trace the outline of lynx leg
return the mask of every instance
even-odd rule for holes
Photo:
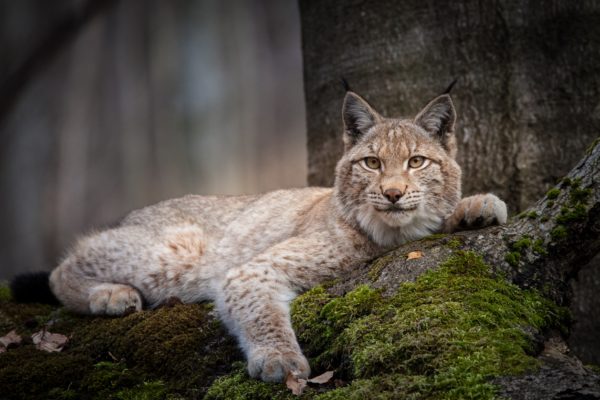
[[[139,292],[129,285],[102,282],[98,280],[91,279],[74,270],[67,259],[50,274],[50,286],[57,297],[67,308],[77,312],[89,314],[123,315],[132,311],[138,311],[142,309],[142,298]]]
[[[69,309],[80,313],[95,314],[122,315],[133,310],[142,310],[142,297],[140,292],[129,283],[136,282],[135,270],[141,265],[151,265],[153,256],[144,247],[144,231],[136,227],[122,227],[93,234],[78,240],[67,256],[51,274],[49,283],[53,292],[62,304]]]
[[[288,303],[294,295],[274,269],[268,266],[252,265],[246,264],[244,267],[230,269],[221,285],[216,301],[221,317],[237,337],[248,359],[248,371],[250,376],[270,382],[282,382],[290,372],[305,379],[310,375],[310,367],[297,342],[290,320]]]

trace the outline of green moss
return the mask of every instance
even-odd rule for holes
[[[35,349],[31,343],[7,352],[0,357],[0,398],[6,397],[5,393],[11,393],[11,398],[18,399],[38,398],[59,399],[77,398],[102,399],[171,398],[175,396],[186,398],[201,398],[217,373],[227,373],[232,363],[242,358],[235,342],[212,315],[212,307],[207,305],[181,305],[136,313],[120,318],[97,318],[74,315],[63,310],[39,305],[14,304],[9,302],[0,304],[0,326],[4,322],[20,333],[41,329],[42,325],[29,329],[31,321],[47,321],[52,332],[65,334],[70,337],[69,347],[61,353],[49,354]]]
[[[530,237],[526,236],[523,237],[517,241],[511,244],[511,248],[515,251],[522,253],[524,251],[532,245],[532,241]]]
[[[587,216],[587,212],[586,207],[582,204],[577,204],[572,207],[564,206],[562,207],[559,215],[557,216],[556,221],[559,224],[569,224],[575,222],[579,222],[585,220]]]
[[[291,305],[292,321],[298,339],[305,344],[304,348],[307,353],[314,354],[318,354],[326,351],[327,345],[331,343],[333,334],[331,324],[320,316],[320,312],[314,312],[317,310],[322,310],[323,306],[329,303],[334,298],[321,286],[317,286],[297,298]],[[320,330],[320,335],[314,335],[315,330]]]
[[[423,241],[433,241],[442,239],[447,237],[448,235],[449,234],[442,233],[438,233],[436,234],[432,234],[420,240]]]
[[[51,306],[39,304],[17,304],[10,302],[0,302],[0,336],[14,329],[23,334],[30,334],[35,330],[39,330],[40,324],[46,321],[49,315],[52,310]]]
[[[166,398],[166,387],[162,381],[153,381],[149,382],[144,382],[132,388],[128,388],[118,391],[114,397],[115,399],[122,400],[161,400]]]
[[[542,255],[547,255],[547,253],[546,249],[544,245],[544,241],[542,239],[538,239],[533,243],[532,248],[532,250],[536,253]]]
[[[161,378],[171,391],[189,396],[197,395],[197,389],[206,386],[207,376],[211,376],[213,371],[225,368],[241,356],[233,339],[229,337],[216,319],[210,316],[211,307],[204,305],[179,305],[174,307],[136,313],[123,318],[113,319],[103,319],[83,330],[78,331],[73,336],[73,342],[79,343],[89,352],[96,354],[111,354],[118,359],[126,359],[129,365],[140,366],[143,373],[147,374],[149,378]],[[97,328],[101,329],[103,335],[99,336]]]
[[[548,221],[549,219],[549,217],[545,215],[540,218],[540,222],[542,222],[543,223]]]
[[[463,243],[459,238],[455,237],[454,237],[446,243],[446,246],[452,249],[458,250],[459,249],[462,247]]]
[[[463,243],[460,237],[439,233],[441,234],[434,234],[420,240],[423,241],[443,240],[441,243],[450,248],[454,249],[458,249],[462,247]]]
[[[505,261],[510,265],[514,267],[517,267],[521,258],[521,254],[518,252],[507,252],[505,256]]]
[[[553,200],[549,200],[547,203],[547,207],[550,208],[552,208],[555,204],[555,203]]]
[[[595,139],[586,150],[585,154],[588,155],[590,155],[594,149],[600,142],[600,137],[599,137]]]
[[[203,400],[271,400],[298,399],[298,396],[294,396],[286,386],[282,384],[271,384],[249,378],[244,369],[244,364],[238,364],[236,372],[217,379],[209,389]],[[312,398],[310,389],[300,398]]]
[[[569,177],[565,177],[560,181],[560,185],[563,187],[570,187],[572,185],[572,181]]]
[[[591,364],[587,364],[586,363],[585,368],[589,369],[595,373],[600,375],[600,367],[599,365]]]
[[[592,188],[582,188],[582,181],[580,178],[574,179],[564,178],[562,182],[563,186],[569,187],[569,196],[568,200],[561,208],[559,213],[555,219],[557,225],[550,233],[554,242],[562,241],[568,238],[569,234],[569,230],[572,224],[583,222],[587,219],[587,204],[592,193]]]
[[[11,300],[12,296],[11,291],[7,284],[5,283],[0,282],[0,302],[6,302]]]
[[[339,337],[350,322],[362,316],[369,315],[376,308],[381,305],[382,299],[380,292],[365,285],[361,285],[343,297],[334,298],[319,286],[302,295],[292,303],[292,322],[298,339],[304,344],[303,348],[308,355],[312,354],[317,355],[310,361],[313,368],[325,370],[333,368],[340,351],[335,339]],[[315,335],[316,330],[320,333]]]
[[[526,235],[514,242],[509,245],[510,251],[506,253],[505,257],[505,261],[510,265],[514,267],[518,267],[520,261],[525,254],[528,249],[532,247],[533,243],[532,239]]]
[[[557,225],[550,233],[552,240],[556,242],[566,239],[568,236],[568,232],[564,225]]]
[[[141,389],[145,387],[144,376],[131,370],[124,363],[106,362],[98,362],[83,378],[80,385],[86,392],[94,394],[94,398],[99,399],[121,399],[120,393],[129,393],[129,398],[134,398],[133,393],[138,392],[147,396],[149,388]],[[155,394],[162,394],[164,398],[164,387],[163,390],[157,390]],[[161,398],[159,397],[147,397],[150,398]]]
[[[569,196],[570,201],[574,204],[583,203],[587,203],[592,193],[592,189],[590,188],[580,188],[579,186],[574,188],[570,191]]]
[[[379,291],[362,286],[340,298],[333,298],[322,289],[316,288],[300,297],[293,304],[293,322],[308,357],[319,361],[317,368],[335,368],[337,376],[353,381],[350,386],[319,395],[317,399],[369,398],[493,398],[496,388],[488,382],[490,377],[512,373],[520,373],[536,366],[536,360],[528,355],[532,350],[532,336],[523,327],[538,329],[557,323],[559,312],[555,306],[533,291],[524,291],[493,275],[481,258],[470,252],[458,251],[435,271],[427,272],[412,283],[403,284],[393,297],[383,297]]]
[[[527,214],[527,218],[531,219],[535,219],[539,216],[538,215],[536,211],[532,211]]]
[[[53,388],[56,398],[65,398],[69,391],[71,382],[80,382],[90,369],[90,363],[88,357],[79,354],[65,353],[48,353],[37,350],[33,345],[29,345],[10,350],[2,354],[0,358],[0,398],[22,399],[41,398],[50,398],[49,393]]]
[[[554,200],[558,197],[560,193],[560,189],[556,188],[551,188],[546,194],[547,199],[550,200]]]
[[[374,282],[378,280],[384,267],[389,264],[394,257],[394,253],[388,253],[378,258],[374,261],[370,267],[368,274],[369,278]]]

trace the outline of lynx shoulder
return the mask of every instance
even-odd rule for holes
[[[296,294],[332,277],[336,277],[395,246],[436,232],[485,226],[506,222],[506,205],[493,194],[485,194],[461,199],[461,171],[456,162],[455,111],[450,95],[438,96],[412,119],[385,118],[356,93],[348,91],[342,109],[344,154],[337,164],[334,187],[284,190],[253,196],[229,197],[188,196],[163,202],[131,213],[118,227],[94,233],[78,240],[50,276],[49,283],[53,293],[65,307],[80,313],[119,315],[147,307],[154,307],[173,296],[185,302],[213,301],[221,319],[236,337],[247,358],[249,375],[268,381],[282,381],[291,371],[300,377],[308,377],[310,369],[293,332],[289,316],[289,302]]]

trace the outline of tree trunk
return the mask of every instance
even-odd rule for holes
[[[300,4],[302,31],[309,156],[309,185],[332,185],[334,165],[341,154],[341,102],[344,94],[339,79],[345,76],[353,89],[363,96],[385,115],[393,117],[414,115],[429,99],[442,92],[453,79],[458,78],[453,94],[458,113],[459,162],[464,172],[463,190],[467,194],[490,190],[505,199],[512,210],[522,210],[533,203],[577,162],[590,142],[597,137],[600,117],[600,4],[595,2],[551,1],[503,1],[483,2],[472,0],[459,2],[350,0],[342,2],[330,0],[319,1],[301,0]]]

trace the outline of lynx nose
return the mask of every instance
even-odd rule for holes
[[[394,204],[399,201],[403,194],[399,189],[395,189],[391,188],[393,189],[386,189],[383,193],[383,194],[390,202]]]

